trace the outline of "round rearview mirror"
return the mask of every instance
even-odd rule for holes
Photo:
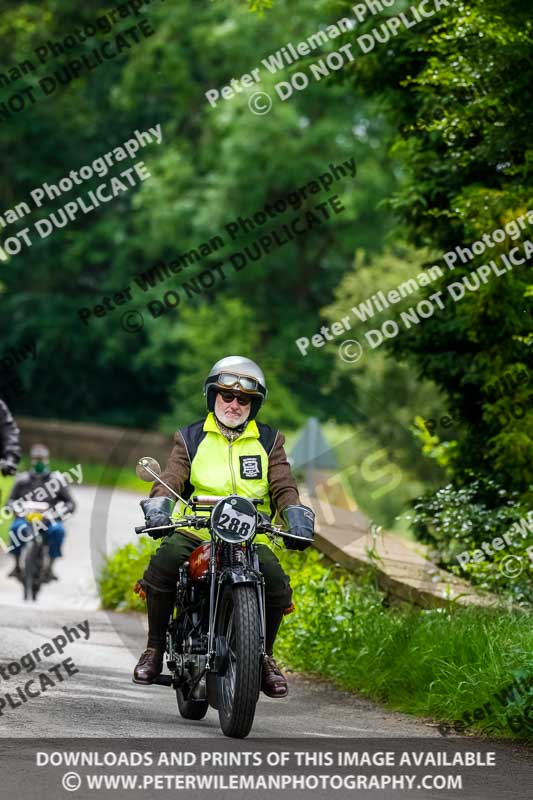
[[[149,482],[153,482],[156,478],[161,476],[161,468],[158,462],[154,459],[150,457],[143,457],[138,462],[136,468],[136,474],[139,479]]]

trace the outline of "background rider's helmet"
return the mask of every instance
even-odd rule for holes
[[[255,419],[267,396],[267,390],[265,378],[262,370],[253,360],[240,356],[230,356],[219,360],[214,364],[209,373],[204,384],[204,394],[206,398],[208,411],[213,411],[217,392],[223,390],[232,391],[236,394],[251,395],[251,406],[249,419]]]
[[[50,454],[48,449],[45,445],[39,444],[34,444],[30,450],[30,455],[31,467],[36,473],[41,473],[47,470],[50,458]]]

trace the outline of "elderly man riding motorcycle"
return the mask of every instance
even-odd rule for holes
[[[204,384],[208,413],[205,419],[182,428],[174,436],[175,443],[161,480],[186,499],[194,495],[225,495],[234,494],[263,499],[257,510],[271,516],[276,512],[283,518],[290,532],[305,539],[285,541],[289,549],[304,549],[312,544],[314,532],[314,513],[301,503],[284,449],[284,435],[255,419],[267,396],[265,377],[259,366],[251,360],[240,356],[230,356],[215,362]],[[134,682],[151,683],[162,671],[167,623],[173,610],[179,568],[202,539],[210,535],[182,530],[166,537],[151,559],[142,579],[146,588],[149,626],[147,646],[134,670]],[[290,607],[292,592],[288,576],[284,572],[265,535],[259,535],[256,540],[261,570],[265,580],[266,614],[266,636],[261,689],[271,698],[285,697],[288,692],[287,682],[273,658],[273,647],[285,610]],[[170,524],[174,503],[164,486],[156,482],[148,499],[141,502],[147,525],[153,527]]]

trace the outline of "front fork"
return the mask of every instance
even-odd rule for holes
[[[216,542],[212,538],[211,545],[209,566],[210,588],[209,617],[208,638],[208,648],[206,664],[206,669],[209,671],[214,660],[214,637],[216,614],[218,606],[218,593],[216,593],[217,586],[216,581]]]
[[[265,584],[264,578],[259,568],[259,560],[255,548],[252,552],[253,574],[254,580],[244,572],[238,573],[231,569],[222,571],[217,580],[216,543],[212,539],[209,565],[210,585],[209,619],[208,640],[208,649],[206,667],[208,671],[213,669],[216,655],[215,638],[215,628],[220,597],[224,585],[229,574],[231,583],[254,583],[256,588],[260,621],[260,653],[262,657],[265,653],[266,629],[266,617]]]
[[[260,575],[260,583],[257,584],[257,593],[261,627],[260,634],[261,657],[265,656],[266,628],[266,611],[265,588],[265,584],[264,577],[260,571],[258,555],[256,550],[253,551],[253,567],[257,574]]]

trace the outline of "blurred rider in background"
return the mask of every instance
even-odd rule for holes
[[[10,531],[12,550],[15,560],[15,566],[8,577],[21,577],[20,556],[25,543],[31,539],[33,535],[31,523],[25,515],[23,509],[20,514],[17,509],[24,508],[23,503],[46,503],[48,508],[42,515],[44,526],[42,533],[44,543],[48,550],[48,561],[43,580],[44,582],[58,579],[52,570],[53,561],[62,556],[62,547],[65,536],[63,519],[75,510],[76,505],[68,489],[60,478],[60,473],[49,471],[50,454],[48,448],[41,444],[34,444],[30,451],[30,470],[17,476],[7,505],[18,514],[11,526]],[[58,488],[51,487],[57,484]]]

